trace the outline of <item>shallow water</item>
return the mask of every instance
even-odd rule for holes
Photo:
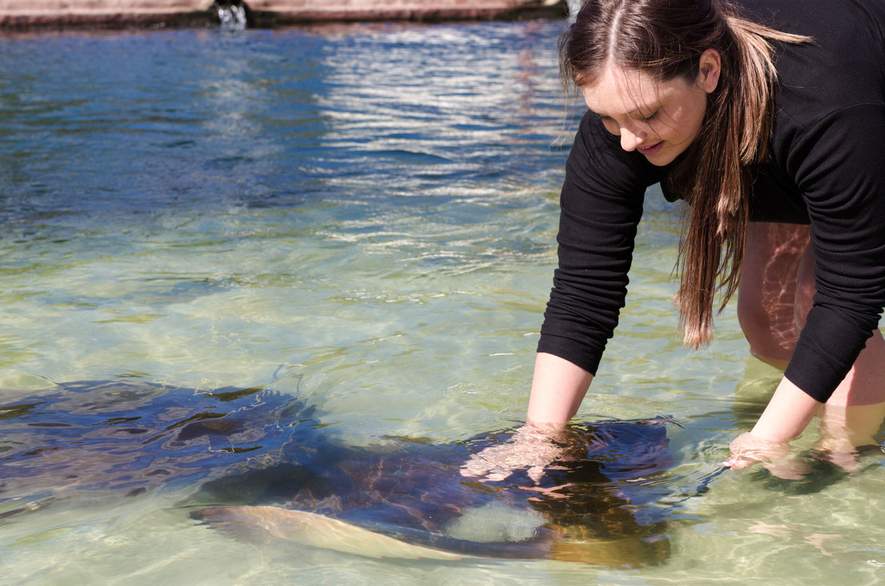
[[[523,416],[538,329],[555,261],[556,199],[578,109],[561,98],[554,47],[560,21],[442,25],[378,25],[223,34],[203,31],[25,37],[0,40],[0,390],[0,402],[8,403],[63,381],[124,379],[198,389],[267,386],[316,406],[323,425],[351,446],[369,445],[386,436],[422,436],[440,444],[511,426]],[[475,560],[452,563],[383,560],[284,543],[252,545],[193,522],[177,505],[197,489],[193,482],[124,499],[88,498],[0,522],[0,583],[61,583],[448,583],[641,584],[730,582],[874,584],[885,576],[885,529],[882,525],[883,456],[864,454],[860,471],[848,477],[831,465],[812,461],[812,473],[802,481],[782,481],[761,470],[719,475],[704,494],[681,503],[667,529],[672,551],[664,564],[630,570],[564,562]],[[750,360],[731,309],[719,319],[715,345],[697,354],[683,350],[678,341],[671,279],[679,212],[652,189],[639,235],[627,305],[581,418],[673,416],[669,447],[678,457],[665,482],[699,479],[717,468],[733,435],[747,428],[776,382],[776,373]],[[798,443],[809,449],[816,441],[813,428]]]

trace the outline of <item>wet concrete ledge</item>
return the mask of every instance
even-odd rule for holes
[[[233,0],[234,4],[244,4],[250,26],[268,27],[302,23],[398,20],[427,21],[492,19],[531,17],[554,17],[567,15],[566,0],[239,0]],[[9,30],[84,28],[147,28],[191,26],[214,26],[218,21],[216,3],[211,0],[0,0],[0,31]],[[231,0],[218,0],[222,4],[230,4]]]

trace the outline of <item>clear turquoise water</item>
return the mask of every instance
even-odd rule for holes
[[[57,382],[124,378],[196,388],[266,385],[301,397],[320,408],[323,422],[349,443],[363,446],[387,435],[420,436],[444,443],[515,424],[524,413],[537,333],[554,266],[558,188],[578,109],[563,99],[557,76],[555,44],[561,21],[432,26],[386,25],[221,34],[203,31],[23,37],[0,40],[0,400],[13,401]],[[843,479],[824,466],[800,484],[774,480],[761,471],[722,475],[704,496],[689,500],[670,529],[672,554],[664,565],[629,571],[551,561],[408,562],[368,558],[284,543],[248,544],[195,524],[175,506],[192,485],[123,500],[76,502],[0,522],[0,582],[11,583],[429,583],[509,584],[820,583],[873,584],[885,580],[884,459],[865,455],[861,472]],[[749,426],[778,375],[751,360],[731,309],[719,319],[717,340],[709,350],[691,354],[679,345],[671,296],[679,211],[651,190],[639,236],[627,307],[580,418],[672,416],[684,426],[670,437],[679,459],[673,476],[701,477],[725,457],[729,439]],[[798,444],[814,446],[814,428]]]

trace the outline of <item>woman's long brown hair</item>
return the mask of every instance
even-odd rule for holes
[[[677,263],[680,285],[677,297],[685,345],[696,348],[711,341],[715,292],[722,291],[721,311],[737,289],[749,215],[750,166],[765,160],[773,122],[773,105],[777,76],[771,42],[806,43],[811,38],[781,32],[740,17],[734,7],[724,0],[587,0],[573,23],[560,40],[561,69],[564,81],[579,87],[591,85],[609,61],[625,69],[639,70],[662,82],[681,77],[693,84],[698,77],[700,56],[706,49],[717,49],[722,60],[718,88],[709,97],[701,133],[668,173],[668,187],[683,196],[690,204],[684,224]]]

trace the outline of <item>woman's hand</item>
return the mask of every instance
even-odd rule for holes
[[[546,468],[563,455],[565,449],[555,441],[559,432],[553,428],[546,428],[527,424],[517,430],[511,438],[505,443],[487,448],[471,456],[460,469],[461,475],[467,477],[474,477],[482,481],[502,481],[518,470],[526,470],[527,474],[536,484],[540,482]]]
[[[801,434],[817,410],[820,404],[787,379],[783,378],[768,404],[751,432],[741,434],[730,444],[731,456],[724,464],[733,469],[740,469],[759,462],[774,475],[784,479],[801,479],[808,471],[808,465],[792,457],[788,442]]]
[[[477,477],[481,480],[497,481],[505,479],[517,470],[526,470],[529,477],[537,484],[543,476],[545,468],[564,454],[564,448],[555,441],[565,433],[566,425],[578,409],[592,379],[592,375],[569,361],[547,353],[537,353],[526,425],[515,432],[512,438],[503,444],[487,448],[471,456],[461,468],[461,475],[469,477]]]
[[[745,468],[755,463],[760,463],[773,475],[786,480],[798,480],[804,477],[809,471],[807,464],[797,459],[791,454],[790,447],[786,442],[777,442],[758,437],[751,432],[747,432],[740,435],[730,443],[731,457],[723,464],[735,470]]]

